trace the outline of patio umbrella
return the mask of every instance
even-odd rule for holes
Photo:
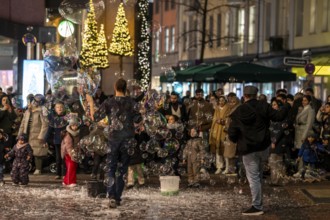
[[[271,82],[292,81],[296,81],[296,75],[290,72],[268,67],[250,63],[236,63],[231,66],[224,69],[218,71],[215,75],[215,80],[219,81],[234,82]]]

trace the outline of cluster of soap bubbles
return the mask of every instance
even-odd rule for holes
[[[64,0],[60,5],[58,9],[58,10],[62,17],[76,24],[82,24],[83,19],[87,16],[87,12],[90,10],[89,7],[89,0]],[[95,18],[98,19],[103,13],[105,9],[105,4],[104,0],[93,0],[94,10],[95,14]]]
[[[95,134],[92,133],[92,134],[86,136],[82,138],[79,142],[79,148],[83,150],[87,155],[89,155],[93,153],[96,153],[100,155],[104,155],[110,153],[111,151],[110,147],[109,147],[108,143],[103,135],[99,133],[95,135]]]

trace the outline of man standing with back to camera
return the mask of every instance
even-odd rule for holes
[[[135,108],[136,103],[131,97],[125,96],[127,87],[127,82],[121,78],[116,81],[114,86],[115,96],[107,99],[102,104],[99,109],[95,114],[95,120],[98,121],[104,118],[103,112],[107,115],[109,122],[111,128],[108,135],[110,151],[108,155],[108,163],[110,170],[108,174],[109,182],[107,189],[108,189],[109,203],[109,208],[115,208],[120,205],[122,193],[125,185],[124,176],[127,174],[130,157],[127,151],[127,146],[129,146],[129,141],[133,140],[135,135],[134,122],[139,118],[139,114]]]
[[[252,207],[241,213],[244,215],[263,215],[262,187],[263,163],[268,159],[269,153],[269,147],[271,142],[269,129],[270,121],[282,121],[286,116],[289,109],[289,105],[285,104],[282,110],[278,111],[273,109],[267,102],[258,101],[257,98],[258,89],[253,86],[245,86],[243,91],[244,95],[244,104],[240,105],[233,113],[231,116],[232,121],[228,129],[229,139],[237,144],[237,152],[241,155],[246,172],[246,176],[248,180],[252,196]]]

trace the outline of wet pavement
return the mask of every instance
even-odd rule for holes
[[[255,217],[245,217],[241,215],[241,211],[250,206],[250,195],[249,188],[246,182],[237,182],[232,178],[228,179],[222,175],[211,175],[211,179],[203,182],[202,187],[198,189],[192,189],[187,187],[186,177],[182,177],[179,194],[175,196],[163,196],[160,192],[160,185],[158,177],[154,176],[147,179],[146,187],[129,189],[124,191],[122,204],[116,209],[108,209],[108,199],[104,198],[104,194],[100,194],[95,199],[87,196],[87,182],[91,178],[87,174],[78,174],[78,186],[74,188],[64,188],[61,184],[61,180],[55,180],[54,175],[46,174],[38,176],[30,175],[30,184],[26,187],[12,186],[8,173],[5,177],[6,184],[0,188],[0,219],[125,219],[329,219],[330,213],[330,203],[319,204],[314,202],[303,193],[302,189],[313,189],[324,190],[324,195],[330,192],[330,181],[325,180],[317,183],[292,182],[284,187],[271,187],[265,184],[264,191],[264,215]]]

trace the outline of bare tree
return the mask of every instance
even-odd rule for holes
[[[198,17],[201,22],[199,27],[195,25],[195,28],[190,28],[181,33],[178,37],[178,41],[182,38],[185,39],[189,38],[189,43],[192,47],[196,47],[200,46],[199,62],[204,62],[204,57],[205,49],[207,45],[211,45],[218,40],[231,38],[235,37],[226,36],[218,38],[218,36],[212,33],[207,27],[207,19],[210,14],[215,11],[223,7],[236,7],[232,5],[224,4],[220,1],[214,1],[219,3],[212,6],[209,0],[161,0],[161,2],[173,2],[180,7],[184,7],[184,11],[192,15]],[[191,36],[195,35],[196,36],[201,36],[196,39],[193,37],[188,38],[189,34]]]

